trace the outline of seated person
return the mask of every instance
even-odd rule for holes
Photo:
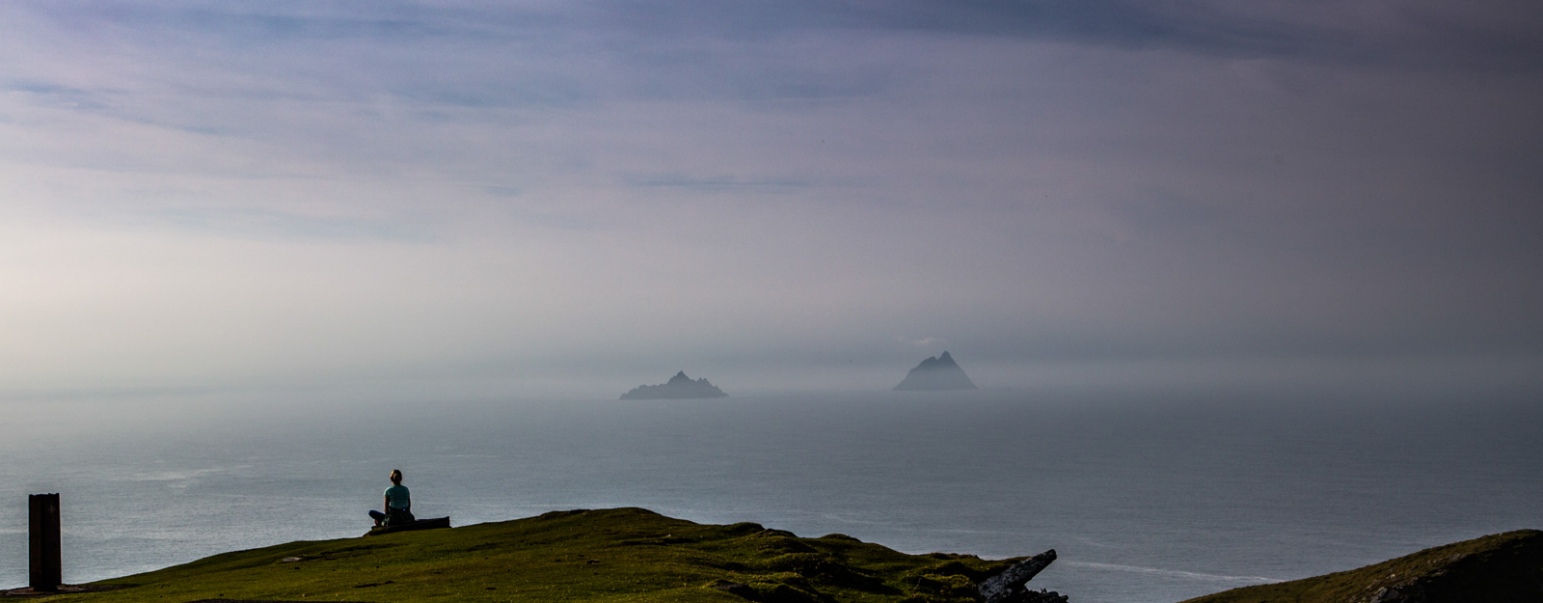
[[[411,511],[411,500],[408,488],[402,485],[402,472],[398,469],[393,469],[389,477],[393,485],[384,491],[384,512],[372,510],[368,512],[377,526],[386,526],[401,525],[415,521]]]

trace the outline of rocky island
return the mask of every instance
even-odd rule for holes
[[[675,399],[718,398],[729,396],[705,378],[693,380],[686,375],[684,371],[680,371],[666,383],[657,385],[642,385],[635,388],[622,395],[620,399],[628,400],[641,399]]]
[[[940,356],[927,358],[914,368],[910,370],[904,379],[892,389],[896,391],[933,391],[970,390],[978,389],[948,352],[944,351]]]

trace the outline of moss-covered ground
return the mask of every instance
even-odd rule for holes
[[[1543,531],[1522,530],[1431,548],[1403,557],[1353,570],[1283,583],[1246,587],[1193,599],[1184,603],[1368,603],[1374,601],[1394,601],[1514,603],[1543,603]]]
[[[95,584],[112,590],[55,596],[43,600],[87,603],[182,602],[219,599],[304,601],[631,602],[635,601],[730,602],[750,600],[772,602],[960,602],[973,600],[973,581],[1009,565],[1013,560],[989,561],[966,555],[910,555],[841,535],[807,538],[753,524],[702,525],[634,508],[605,510],[555,512],[532,518],[454,528],[324,541],[300,542],[223,554],[182,565]]]

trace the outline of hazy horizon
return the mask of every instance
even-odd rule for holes
[[[1519,3],[1361,0],[1341,3],[1099,2],[688,2],[662,6],[622,2],[146,2],[19,0],[0,7],[0,402],[157,392],[372,388],[498,396],[613,396],[684,370],[736,394],[801,389],[888,389],[921,359],[949,350],[984,389],[1086,383],[1279,385],[1543,392],[1543,113],[1543,12]]]

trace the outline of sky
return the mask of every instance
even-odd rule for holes
[[[684,370],[735,393],[811,387],[889,388],[920,360],[948,350],[982,387],[1024,387],[1059,380],[1443,383],[1461,388],[1507,383],[1543,388],[1543,9],[1531,1],[872,0],[210,2],[22,0],[0,3],[0,395],[11,399],[81,393],[347,387],[609,397]]]

